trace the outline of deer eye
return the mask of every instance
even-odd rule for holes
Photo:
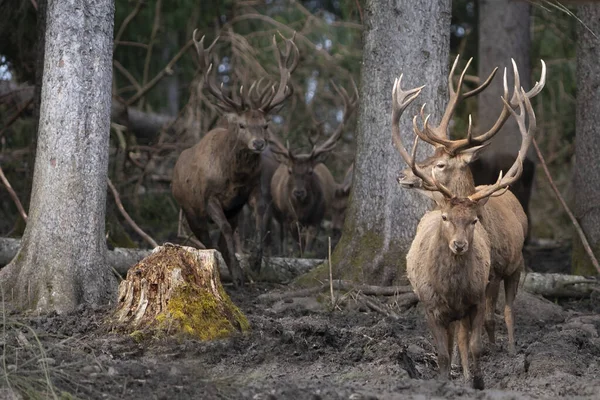
[[[266,130],[268,129],[268,124],[264,124],[266,125],[263,125],[263,129]]]
[[[448,219],[446,214],[442,214],[442,219],[443,221],[447,221]]]
[[[437,168],[442,169],[446,166],[446,164],[442,162],[438,163],[436,165]]]
[[[240,129],[245,129],[246,127],[244,124],[240,123],[239,126]]]
[[[474,225],[478,222],[478,218],[475,218],[472,222],[471,224]]]

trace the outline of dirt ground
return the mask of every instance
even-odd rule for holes
[[[1,342],[4,356],[0,368],[0,399],[43,398],[56,398],[109,399],[312,399],[548,399],[561,397],[572,399],[600,399],[600,302],[598,298],[557,303],[520,292],[516,304],[517,356],[511,357],[506,352],[506,333],[501,312],[496,313],[499,347],[491,349],[486,338],[483,360],[486,390],[478,392],[462,381],[459,366],[453,366],[453,378],[449,383],[435,380],[437,365],[432,341],[420,305],[401,312],[398,321],[369,310],[349,295],[341,308],[332,311],[327,299],[300,298],[272,303],[260,302],[256,297],[274,286],[253,286],[242,290],[229,290],[233,300],[246,313],[252,326],[251,333],[208,343],[185,339],[149,339],[139,342],[134,337],[108,333],[101,327],[108,309],[83,308],[69,315],[34,317],[4,316]],[[27,392],[26,396],[15,396],[14,391]]]

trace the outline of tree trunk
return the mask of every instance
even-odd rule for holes
[[[500,98],[503,93],[502,73],[507,67],[508,88],[513,88],[513,78],[511,58],[515,60],[520,72],[521,85],[528,91],[531,87],[530,46],[530,4],[525,1],[503,0],[479,0],[479,38],[478,73],[480,77],[485,77],[498,65],[500,77],[496,77],[488,88],[478,95],[478,129],[482,131],[490,129],[499,116],[503,106]],[[515,119],[510,117],[504,126],[492,141],[491,145],[472,166],[475,185],[492,184],[497,180],[500,170],[506,171],[514,162],[522,140]],[[524,169],[520,179],[510,187],[528,215],[528,204],[531,193],[535,171],[535,155],[532,145],[523,164]]]
[[[428,102],[428,112],[439,115],[446,99],[451,8],[449,0],[431,2],[423,0],[416,1],[400,0],[387,2],[368,0],[365,5],[365,25],[359,125],[356,147],[355,174],[343,234],[333,254],[334,277],[373,284],[387,285],[404,280],[405,258],[419,220],[429,206],[418,194],[401,189],[396,181],[397,175],[405,166],[392,144],[391,131],[392,89],[395,78],[404,73],[403,88],[411,88],[426,85],[416,103]],[[413,142],[412,115],[418,112],[418,105],[412,105],[400,122],[407,147]],[[430,146],[420,146],[420,155],[424,155]],[[323,266],[320,272],[327,272]]]
[[[585,234],[596,257],[600,257],[600,164],[597,160],[600,156],[600,135],[598,129],[600,125],[600,43],[598,38],[593,36],[593,32],[600,35],[600,4],[590,4],[578,6],[577,16],[582,20],[578,25],[577,74],[576,135],[575,151],[576,163],[574,164],[575,214]],[[579,239],[575,236],[574,242],[572,272],[576,274],[587,275],[593,275],[597,273],[585,252]]]
[[[67,312],[75,309],[79,303],[104,303],[114,298],[116,286],[113,276],[106,262],[106,247],[104,235],[111,96],[112,46],[114,5],[112,0],[48,1],[47,8],[44,74],[37,151],[28,223],[17,255],[11,263],[0,271],[0,280],[5,298],[14,302],[15,309],[28,309],[40,312]]]
[[[182,333],[196,337],[202,340],[209,340],[227,336],[234,332],[247,330],[249,326],[247,319],[237,307],[233,304],[221,285],[219,270],[227,267],[221,255],[217,250],[199,250],[190,247],[168,244],[156,248],[151,255],[141,261],[128,272],[127,279],[120,283],[118,301],[113,323],[116,328],[129,332],[138,331],[158,332],[170,334]]]

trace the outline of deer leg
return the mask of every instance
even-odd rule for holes
[[[470,379],[469,358],[468,354],[469,346],[469,335],[471,328],[471,324],[469,315],[458,321],[457,331],[458,329],[458,346],[459,348],[460,360],[464,378],[467,383]]]
[[[516,295],[520,278],[521,271],[522,271],[524,262],[522,256],[520,260],[520,267],[510,276],[504,279],[505,297],[505,302],[504,317],[508,334],[508,350],[510,355],[516,355],[514,332],[513,305]]]
[[[233,229],[230,223],[227,219],[220,204],[216,198],[212,197],[207,201],[207,212],[210,217],[218,226],[223,239],[226,245],[226,249],[222,249],[224,258],[227,264],[233,282],[235,286],[241,286],[244,282],[244,278],[240,267],[235,255],[235,247],[233,233]]]
[[[500,283],[500,279],[492,278],[488,284],[486,288],[485,303],[485,328],[490,343],[493,347],[495,344],[495,309],[498,297]]]
[[[447,337],[449,353],[449,357],[450,357],[449,361],[450,367],[451,367],[454,354],[454,337],[456,328],[458,327],[454,321],[450,326],[447,332]]]
[[[439,378],[442,380],[448,380],[450,375],[449,360],[448,337],[447,328],[437,321],[431,313],[427,313],[427,318],[434,340],[437,351],[439,371]]]
[[[485,311],[484,299],[482,298],[480,304],[475,305],[469,314],[470,324],[470,341],[469,345],[473,361],[473,388],[483,390],[484,388],[484,383],[483,374],[480,363],[480,358],[482,350],[482,346],[481,339],[483,327]]]
[[[196,237],[206,248],[210,248],[214,246],[210,238],[208,227],[208,221],[205,219],[197,218],[194,213],[184,210],[183,209],[185,217],[192,232]]]
[[[315,226],[314,225],[310,225],[305,228],[305,233],[306,231],[305,237],[306,237],[304,245],[304,256],[310,251],[311,251],[316,237],[318,234],[320,227],[319,225]]]

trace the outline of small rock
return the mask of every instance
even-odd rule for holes
[[[173,376],[178,375],[180,374],[180,370],[177,367],[173,366],[170,368],[169,375]]]

